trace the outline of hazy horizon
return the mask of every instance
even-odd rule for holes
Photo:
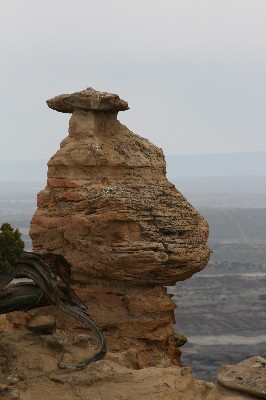
[[[249,154],[263,153],[266,154],[266,150],[257,150],[255,151],[238,151],[228,152],[222,153],[224,152],[212,153],[170,153],[164,152],[165,157],[166,156],[207,156],[212,155],[210,156],[229,155]],[[0,160],[1,161],[7,162],[18,161],[45,161],[45,159],[43,158],[33,158],[21,159],[17,158],[13,159],[14,158],[10,158],[8,159],[4,159]],[[48,158],[47,163],[49,160]]]
[[[266,152],[259,152],[228,153],[220,154],[213,154],[171,155],[167,154],[165,155],[167,170],[167,175],[169,179],[204,178],[211,177],[241,177],[245,176],[250,177],[254,176],[259,177],[266,176]],[[35,181],[37,182],[46,180],[47,170],[47,164],[48,160],[0,160],[0,181]]]
[[[154,0],[127,2],[121,0],[99,1],[43,0],[0,0],[0,47],[2,58],[0,81],[3,104],[1,108],[1,136],[0,159],[49,159],[58,148],[60,142],[67,134],[69,116],[47,109],[46,100],[59,94],[78,91],[90,86],[100,90],[117,93],[129,103],[130,110],[119,113],[118,119],[135,133],[147,138],[163,149],[166,154],[216,154],[266,150],[265,86],[266,46],[266,2],[262,0],[210,0],[164,1]]]

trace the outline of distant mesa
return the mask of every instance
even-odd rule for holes
[[[115,112],[128,110],[129,108],[127,102],[123,100],[116,94],[98,91],[90,87],[82,91],[77,92],[70,94],[62,94],[54,97],[54,98],[47,100],[47,104],[50,108],[63,113],[72,113],[78,109],[84,110],[105,111]]]

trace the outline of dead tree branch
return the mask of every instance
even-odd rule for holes
[[[60,255],[49,253],[40,254],[32,253],[24,253],[23,257],[17,261],[8,274],[0,276],[0,314],[7,313],[12,311],[25,310],[51,304],[55,305],[65,313],[76,319],[92,330],[99,342],[100,348],[96,354],[74,365],[63,365],[60,361],[57,365],[61,368],[67,368],[80,369],[93,362],[102,359],[106,353],[106,342],[104,336],[91,317],[86,311],[87,308],[70,288],[70,284],[71,265]],[[35,284],[31,283],[20,283],[6,287],[14,278],[20,278],[25,277],[32,280]]]

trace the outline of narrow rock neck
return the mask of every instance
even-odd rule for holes
[[[114,128],[119,125],[119,121],[117,119],[117,112],[95,111],[75,110],[72,115],[69,122],[69,135],[73,137],[74,136],[101,136],[99,137],[110,136],[114,132]]]

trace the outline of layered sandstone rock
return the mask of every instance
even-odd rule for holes
[[[137,348],[141,366],[178,364],[180,357],[179,347],[185,342],[184,337],[173,332],[175,306],[163,285],[173,285],[177,281],[187,279],[206,266],[209,258],[209,250],[206,246],[208,231],[207,223],[166,178],[166,166],[162,150],[130,131],[117,120],[117,112],[128,108],[128,104],[116,95],[94,91],[89,89],[70,95],[62,95],[47,101],[49,107],[62,112],[71,112],[68,137],[62,141],[60,148],[48,163],[48,185],[38,196],[38,208],[32,220],[30,233],[32,238],[34,251],[61,253],[72,265],[73,287],[87,304],[92,315],[106,333],[109,349],[122,350],[132,347]]]

